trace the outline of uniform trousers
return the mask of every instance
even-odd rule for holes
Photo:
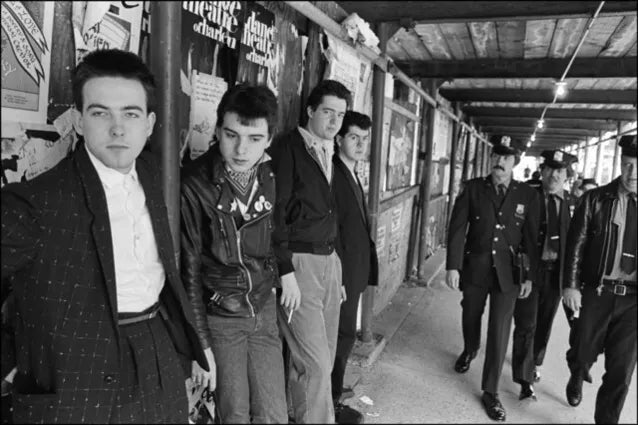
[[[132,324],[119,326],[122,357],[119,388],[109,422],[113,424],[136,423],[144,424],[155,423],[188,423],[188,403],[185,384],[186,378],[184,369],[165,326],[163,318],[158,315],[153,318]]]
[[[512,318],[516,301],[520,290],[518,285],[515,290],[504,293],[500,290],[495,272],[493,269],[485,279],[484,284],[480,286],[468,283],[463,283],[462,316],[462,324],[465,350],[469,352],[477,351],[480,345],[481,331],[481,320],[488,294],[490,298],[490,307],[485,357],[482,378],[482,390],[496,395],[508,344]]]
[[[605,362],[605,373],[597,394],[594,418],[596,423],[617,423],[626,398],[631,379],[637,360],[637,299],[636,294],[621,296],[605,291],[598,295],[594,287],[586,286],[582,292],[580,316],[572,329],[574,333],[573,344],[567,353],[568,364],[572,375],[583,376],[591,364],[596,361],[598,354],[604,350]]]
[[[301,294],[301,305],[292,315],[288,324],[288,311],[278,303],[277,312],[280,331],[286,341],[289,352],[287,363],[287,393],[295,423],[334,423],[335,418],[331,387],[331,373],[336,351],[340,311],[341,263],[335,251],[328,255],[321,255],[305,253],[293,253],[292,261],[295,271],[295,275]]]
[[[543,363],[551,331],[557,310],[561,300],[560,275],[560,267],[558,261],[549,266],[542,261],[541,264],[538,283],[536,284],[535,291],[538,291],[538,312],[536,322],[536,328],[534,336],[533,352],[534,362],[535,366],[541,366]],[[570,315],[568,313],[569,309],[566,310],[567,317],[571,327]]]
[[[516,300],[514,314],[514,326],[512,350],[512,374],[514,382],[521,384],[524,382],[529,383],[533,383],[534,367],[534,354],[535,332],[537,332],[537,316],[539,313],[539,299],[541,295],[538,286],[534,286],[527,298]]]

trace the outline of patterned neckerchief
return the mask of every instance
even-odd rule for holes
[[[229,183],[233,193],[243,204],[248,204],[249,200],[257,173],[259,162],[249,170],[241,172],[235,171],[226,166],[224,168]]]

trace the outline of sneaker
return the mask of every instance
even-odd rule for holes
[[[338,402],[335,406],[335,422],[338,424],[358,424],[363,423],[363,415],[358,411],[354,409],[347,405]]]

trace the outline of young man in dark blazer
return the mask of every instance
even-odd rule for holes
[[[16,345],[17,373],[14,379],[14,421],[36,423],[174,423],[187,421],[188,409],[185,380],[195,359],[204,369],[208,366],[194,327],[194,317],[177,269],[157,163],[142,150],[154,126],[154,78],[144,64],[135,54],[116,50],[99,50],[87,55],[74,71],[72,80],[75,105],[75,129],[83,139],[72,154],[52,169],[28,182],[8,185],[2,190],[2,291],[7,277],[13,276],[16,316]]]
[[[361,423],[363,419],[361,412],[339,402],[343,392],[343,382],[348,358],[355,342],[358,305],[361,293],[370,285],[376,286],[378,278],[378,261],[375,245],[370,236],[369,217],[363,189],[355,168],[358,161],[365,160],[369,145],[370,138],[371,120],[367,115],[352,111],[347,111],[344,117],[342,126],[336,138],[337,149],[333,158],[334,168],[334,189],[338,214],[339,232],[337,250],[342,263],[343,284],[346,291],[346,299],[341,305],[337,346],[335,361],[332,372],[332,393],[335,406],[335,419],[337,423]]]
[[[280,328],[290,350],[290,363],[288,378],[290,398],[295,423],[333,423],[334,409],[331,393],[330,377],[336,351],[340,304],[346,293],[342,283],[341,262],[335,250],[337,239],[337,213],[334,194],[333,167],[334,138],[341,127],[342,121],[351,99],[350,93],[339,81],[323,80],[311,92],[307,101],[306,112],[308,119],[306,125],[276,136],[270,148],[273,169],[276,176],[276,203],[274,213],[275,226],[273,236],[275,252],[277,256],[282,287],[296,283],[301,294],[301,303],[297,310],[279,306],[278,315]]]
[[[449,226],[447,250],[447,284],[454,289],[460,287],[463,292],[462,313],[464,348],[455,365],[455,370],[460,373],[466,373],[480,346],[481,320],[488,294],[490,298],[490,308],[484,367],[482,381],[482,402],[490,419],[505,421],[506,413],[498,397],[498,387],[507,348],[515,303],[518,298],[526,298],[532,290],[532,283],[536,280],[537,254],[536,244],[539,218],[539,201],[537,192],[529,186],[512,178],[512,169],[520,160],[524,147],[519,141],[513,141],[507,136],[493,136],[491,141],[494,145],[491,156],[491,176],[475,178],[467,182],[455,202]],[[520,252],[527,254],[530,265],[526,280],[522,283],[514,273],[513,263],[515,255]]]
[[[540,167],[542,177],[540,186],[536,188],[540,197],[540,223],[537,247],[539,258],[538,282],[529,297],[517,300],[514,315],[514,326],[512,352],[512,362],[513,380],[521,385],[519,399],[537,399],[532,383],[540,379],[540,367],[543,362],[553,322],[561,297],[562,279],[561,266],[564,260],[566,235],[575,206],[575,199],[564,188],[566,179],[574,173],[570,165],[577,161],[576,157],[560,150],[546,150],[541,153],[543,161]]]

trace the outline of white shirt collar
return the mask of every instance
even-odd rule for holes
[[[328,148],[333,147],[334,142],[333,140],[323,139],[316,136],[306,129],[300,126],[299,127],[299,131],[307,145],[310,147],[314,147],[314,145],[318,144],[322,146]]]
[[[101,161],[91,153],[85,144],[84,148],[85,148],[92,163],[95,168],[102,183],[107,188],[111,188],[118,185],[122,185],[126,177],[131,176],[137,183],[138,178],[135,166],[135,160],[131,169],[127,174],[123,174],[118,171],[108,167]]]

